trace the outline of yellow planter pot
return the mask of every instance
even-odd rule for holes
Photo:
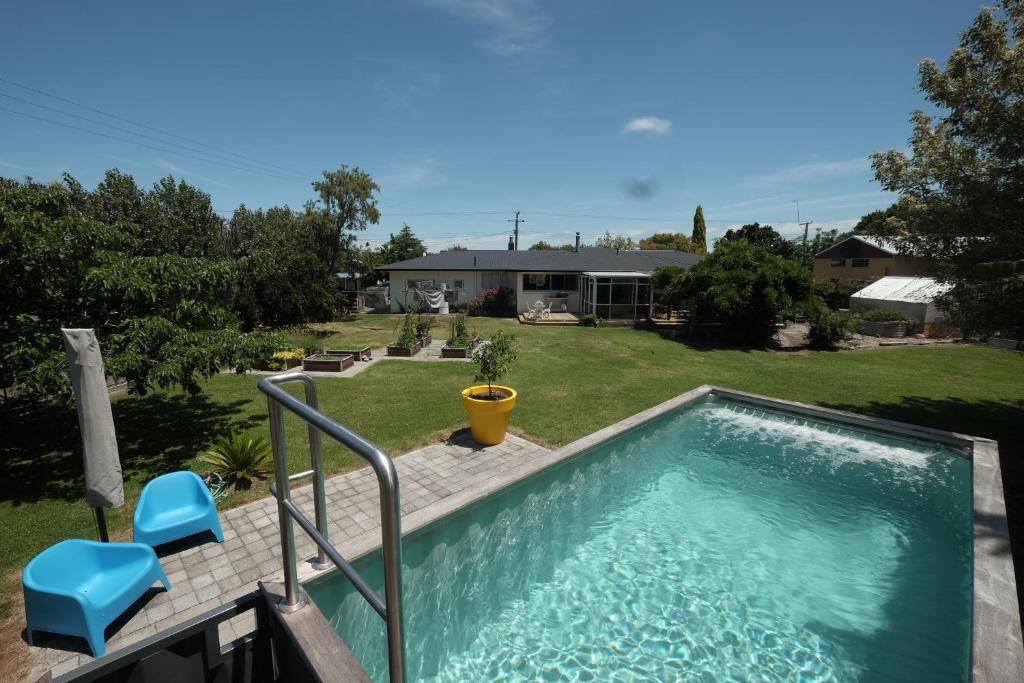
[[[496,385],[491,385],[491,389],[507,394],[507,398],[495,401],[470,398],[471,394],[487,393],[488,385],[471,386],[462,391],[462,402],[468,414],[473,438],[477,443],[487,446],[501,443],[505,438],[510,414],[516,405],[517,393],[513,388]]]

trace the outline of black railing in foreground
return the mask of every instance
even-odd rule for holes
[[[124,648],[92,661],[68,673],[55,678],[53,683],[112,683],[126,681],[145,683],[153,681],[231,681],[241,683],[272,683],[278,680],[270,643],[273,627],[270,623],[267,602],[258,590]],[[220,645],[219,624],[252,610],[255,614],[256,630],[226,645]]]
[[[400,498],[397,472],[391,458],[377,446],[319,412],[316,384],[310,375],[302,372],[290,372],[260,379],[257,386],[267,396],[272,448],[274,456],[275,480],[270,489],[277,500],[283,561],[285,597],[277,606],[283,612],[292,612],[306,607],[308,600],[298,583],[293,518],[319,547],[318,565],[323,566],[324,555],[334,563],[385,622],[391,683],[404,683],[406,676],[402,595]],[[327,535],[323,466],[318,433],[324,433],[368,462],[376,475],[379,486],[385,597],[384,602],[329,542]],[[284,408],[308,423],[312,470],[289,476],[284,427]],[[312,475],[317,524],[310,522],[294,504],[290,495],[290,482],[298,478]],[[305,389],[306,403],[299,400],[277,385],[301,381]]]

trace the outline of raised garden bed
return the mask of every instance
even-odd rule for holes
[[[352,355],[331,355],[326,353],[309,356],[302,360],[303,369],[307,371],[332,372],[341,372],[353,366],[354,360]]]
[[[441,358],[450,359],[462,359],[469,358],[479,341],[478,339],[475,339],[470,342],[469,346],[464,348],[460,347],[452,347],[445,344],[441,350]]]
[[[347,349],[329,349],[325,351],[325,354],[333,356],[344,355],[352,355],[355,361],[369,361],[372,357],[372,351],[370,346],[364,346],[366,347]]]
[[[398,346],[390,346],[386,347],[387,356],[408,357],[414,356],[420,351],[421,347],[418,341],[414,346],[410,347]]]
[[[417,340],[422,348],[426,348],[432,343],[433,339],[431,333]]]
[[[907,326],[907,322],[886,322],[864,321],[861,328],[861,334],[868,336],[895,338],[901,338],[906,336]]]

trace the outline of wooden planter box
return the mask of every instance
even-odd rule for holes
[[[418,342],[414,347],[390,346],[386,347],[387,356],[407,357],[411,357],[417,354],[420,350],[420,346]]]
[[[325,351],[325,354],[333,356],[344,355],[352,355],[355,361],[368,360],[372,358],[372,352],[371,347],[367,346],[366,347],[347,349],[329,349]]]
[[[479,339],[473,339],[467,348],[463,348],[451,347],[446,344],[441,350],[441,358],[447,358],[462,359],[469,358],[475,348],[479,344]]]
[[[428,334],[428,335],[419,339],[418,341],[421,348],[425,348],[429,346],[433,341],[432,334]]]
[[[283,361],[283,368],[270,368],[270,359],[262,359],[254,362],[253,365],[253,369],[265,371],[278,371],[282,369],[291,369],[302,365],[303,361],[300,359],[288,359]]]
[[[907,322],[881,322],[863,321],[861,329],[861,333],[867,336],[901,338],[906,336],[907,326]]]
[[[302,360],[303,369],[307,371],[332,372],[341,372],[353,366],[354,364],[353,356],[349,355],[337,355],[319,354],[308,357]]]

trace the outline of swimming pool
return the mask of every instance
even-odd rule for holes
[[[948,446],[878,434],[718,397],[668,411],[410,534],[404,541],[407,661],[410,680],[754,680],[968,680],[971,666],[972,566],[972,472],[970,457]],[[387,680],[382,623],[340,577],[328,576],[306,584],[307,591],[376,681]],[[357,560],[356,567],[378,589],[382,582],[378,554]]]

